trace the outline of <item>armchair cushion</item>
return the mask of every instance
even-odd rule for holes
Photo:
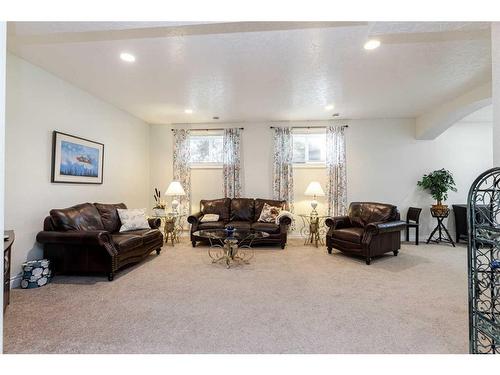
[[[231,198],[220,198],[222,199],[208,200],[200,200],[200,210],[202,214],[215,214],[219,215],[220,219],[227,222],[230,218],[230,208]]]
[[[95,206],[99,212],[105,230],[106,230],[112,233],[120,231],[121,222],[118,214],[117,209],[127,209],[126,205],[123,203],[114,204],[110,204],[94,203]]]
[[[67,208],[61,209],[53,209],[49,212],[56,230],[61,231],[94,231],[105,230],[100,214],[96,207],[90,203],[84,203]]]
[[[379,222],[371,223],[366,226],[366,230],[371,232],[375,234],[391,232],[398,232],[405,229],[407,224],[403,221],[390,221],[388,222]]]
[[[349,227],[351,228],[346,228],[334,230],[333,233],[333,237],[340,240],[348,242],[352,242],[354,243],[361,244],[364,232],[365,232],[363,228],[357,227]]]

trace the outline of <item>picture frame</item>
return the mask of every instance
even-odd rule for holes
[[[52,154],[51,183],[58,183],[91,184],[103,184],[104,144],[76,136],[56,131],[53,130]]]

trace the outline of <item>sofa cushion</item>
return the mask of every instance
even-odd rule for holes
[[[128,233],[121,233],[119,234],[112,234],[112,238],[119,253],[123,253],[136,248],[143,244],[143,239],[141,235],[134,234]]]
[[[260,199],[256,199],[255,202],[255,210],[254,221],[258,221],[265,203],[266,203],[271,206],[278,207],[283,208],[281,209],[287,210],[288,208],[286,202],[287,201],[274,200]]]
[[[117,232],[120,228],[121,224],[117,210],[118,209],[127,209],[126,205],[123,203],[114,204],[110,204],[94,203],[95,206],[100,213],[102,222],[104,226],[104,229],[112,233]]]
[[[231,200],[231,208],[230,221],[253,221],[255,208],[254,199],[244,198],[235,198]]]
[[[230,208],[231,198],[221,198],[223,199],[207,200],[200,200],[200,211],[204,214],[218,214],[221,220],[226,221],[230,220]]]
[[[227,225],[226,223],[226,227],[231,226],[232,226],[237,230],[250,230],[251,226],[251,223],[248,221],[230,221]]]
[[[350,242],[361,244],[361,241],[364,233],[364,229],[359,227],[349,227],[351,228],[346,228],[334,230],[332,236],[337,239],[345,241]]]
[[[222,221],[219,221],[215,222],[208,222],[200,223],[197,227],[198,230],[207,229],[223,229],[224,227],[224,222]]]
[[[163,236],[161,232],[157,229],[143,229],[141,230],[136,230],[127,232],[127,234],[131,234],[141,236],[143,240],[144,245],[152,243],[162,239]]]
[[[73,230],[80,231],[86,231],[103,230],[105,229],[98,210],[92,203],[85,203],[63,209],[53,209],[49,212],[56,230],[65,231]]]
[[[274,223],[273,223],[254,222],[251,226],[251,228],[257,231],[260,231],[272,234],[273,233],[279,233],[280,229],[280,226]]]

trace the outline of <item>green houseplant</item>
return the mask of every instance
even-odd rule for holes
[[[431,210],[438,215],[445,214],[448,210],[448,206],[441,203],[448,198],[448,191],[457,191],[455,183],[451,172],[443,168],[444,169],[436,170],[423,176],[421,180],[417,182],[417,185],[423,189],[429,191],[431,195],[438,203],[432,206]]]

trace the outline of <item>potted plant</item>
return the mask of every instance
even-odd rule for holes
[[[448,198],[448,191],[457,191],[455,183],[452,175],[447,169],[439,169],[441,170],[436,170],[428,174],[424,175],[420,181],[418,181],[417,185],[422,188],[429,191],[431,195],[437,202],[431,209],[432,213],[437,216],[443,216],[447,214],[449,209],[447,205],[443,205],[442,202]]]
[[[165,209],[166,205],[165,201],[161,199],[161,194],[159,190],[160,189],[155,188],[154,191],[154,199],[156,203],[154,207],[153,206],[153,211],[156,216],[165,216]]]

